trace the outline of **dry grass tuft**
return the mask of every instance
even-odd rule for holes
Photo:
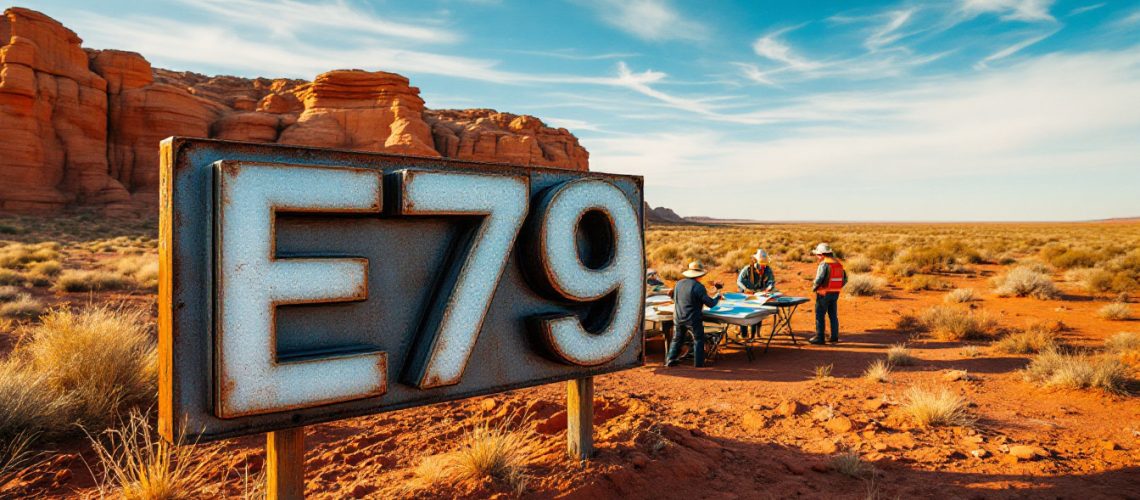
[[[69,422],[67,414],[71,404],[66,396],[61,397],[50,389],[45,375],[28,370],[14,358],[0,362],[0,408],[0,443],[25,439],[29,440],[53,433],[67,426]]]
[[[947,293],[944,298],[944,301],[948,303],[967,303],[979,300],[979,296],[975,290],[971,288],[958,288],[960,289],[955,289]]]
[[[456,451],[426,458],[415,470],[415,477],[426,486],[442,483],[455,483],[471,480],[477,481],[487,478],[504,483],[520,494],[525,490],[526,482],[525,467],[534,457],[536,452],[532,441],[522,434],[510,431],[501,426],[494,428],[483,422],[467,433]]]
[[[9,285],[21,285],[27,280],[24,274],[18,271],[8,269],[0,268],[0,286]]]
[[[857,256],[846,260],[843,264],[845,269],[852,273],[867,273],[871,271],[873,267],[873,263],[872,260],[864,256]]]
[[[812,372],[814,380],[823,380],[831,377],[832,372],[833,368],[833,364],[829,364],[825,365],[819,365],[814,368]]]
[[[53,310],[42,317],[40,323],[28,328],[24,343],[15,352],[29,371],[43,375],[46,386],[55,394],[71,400],[74,420],[88,427],[101,427],[115,423],[113,419],[120,409],[136,405],[150,406],[155,396],[157,379],[155,343],[150,333],[149,319],[143,311],[105,307],[88,308],[78,313],[63,309]]]
[[[982,352],[978,345],[968,345],[963,347],[961,351],[961,355],[968,358],[974,358],[982,356]]]
[[[1115,393],[1124,393],[1128,381],[1127,370],[1120,360],[1109,356],[1097,356],[1079,353],[1075,354],[1068,354],[1055,350],[1038,353],[1023,372],[1026,380],[1047,387],[1056,387],[1072,389],[1098,389]]]
[[[997,321],[984,311],[973,311],[952,307],[939,306],[930,308],[923,313],[920,320],[924,328],[930,332],[935,339],[946,341],[955,341],[981,339],[988,337],[997,327]]]
[[[1059,334],[1059,329],[1056,324],[1036,323],[1021,331],[1008,334],[994,343],[993,347],[999,352],[1009,354],[1030,354],[1058,349],[1062,345]]]
[[[863,378],[868,381],[874,382],[887,383],[890,379],[891,366],[888,361],[882,360],[875,360],[865,370],[863,374]]]
[[[0,286],[0,303],[7,303],[15,300],[25,293],[22,288],[14,286]]]
[[[998,296],[1005,297],[1013,296],[1022,297],[1029,296],[1043,300],[1060,298],[1061,294],[1047,273],[1029,266],[1022,266],[1013,269],[1003,276],[995,279],[995,292]]]
[[[122,276],[129,278],[134,281],[139,288],[150,289],[156,289],[158,284],[158,278],[159,264],[157,256],[153,255],[129,255],[120,257],[113,261],[107,264],[107,267]]]
[[[9,318],[30,318],[39,314],[43,311],[44,307],[43,303],[26,293],[20,293],[12,300],[0,303],[0,317]]]
[[[1106,350],[1111,353],[1120,354],[1140,350],[1140,334],[1132,332],[1120,332],[1105,340],[1105,346]]]
[[[15,243],[0,248],[0,268],[16,269],[23,268],[32,263],[57,260],[62,256],[59,252],[61,245],[55,241],[35,244],[25,244]]]
[[[1120,302],[1116,302],[1107,305],[1099,309],[1097,313],[1100,318],[1112,321],[1122,321],[1130,319],[1132,316],[1131,309],[1127,303]]]
[[[845,292],[855,296],[868,296],[881,295],[885,289],[887,285],[886,279],[866,274],[855,274],[850,276],[848,282],[844,288]]]
[[[890,347],[887,352],[887,363],[891,366],[908,366],[913,365],[919,360],[911,354],[911,350],[904,344],[895,344]]]
[[[912,292],[927,290],[946,290],[952,288],[952,284],[942,279],[928,275],[915,275],[906,281],[903,286],[904,290]]]
[[[831,469],[839,473],[855,478],[861,478],[866,476],[872,472],[872,466],[862,460],[858,452],[852,451],[848,451],[834,455],[830,460],[829,463]]]
[[[81,292],[115,290],[119,290],[131,288],[133,284],[129,278],[117,273],[106,271],[78,270],[64,270],[57,280],[54,289],[67,292]]]
[[[102,432],[102,440],[92,437],[91,441],[104,472],[99,488],[101,496],[111,496],[128,500],[168,500],[200,498],[202,488],[208,484],[206,471],[217,451],[201,454],[195,458],[196,446],[183,446],[181,441],[172,444],[157,436],[147,416],[134,409],[120,427]]]
[[[907,414],[914,419],[917,424],[924,427],[941,426],[970,426],[974,421],[967,412],[967,403],[964,398],[946,389],[941,389],[937,392],[916,386],[909,389],[905,394],[905,400],[901,408]]]

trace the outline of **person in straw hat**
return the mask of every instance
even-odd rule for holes
[[[752,257],[752,262],[741,269],[738,274],[737,283],[738,290],[742,293],[772,292],[775,288],[775,281],[774,274],[770,266],[770,259],[765,249],[758,249]],[[749,328],[753,336],[758,332],[760,325],[740,328]]]
[[[826,243],[821,243],[811,252],[817,256],[820,262],[813,285],[813,289],[816,294],[816,336],[808,341],[813,344],[824,344],[825,324],[825,316],[830,319],[831,336],[830,341],[834,343],[839,343],[839,325],[837,313],[837,304],[841,288],[847,284],[847,275],[840,261],[836,258],[830,246]]]
[[[704,360],[704,347],[703,306],[713,307],[720,301],[723,284],[715,282],[713,286],[718,292],[713,296],[709,296],[706,287],[698,280],[708,272],[698,260],[689,264],[687,269],[681,273],[685,278],[676,283],[673,290],[675,332],[667,354],[665,366],[671,367],[677,364],[681,349],[687,336],[693,338],[694,367],[702,367]]]

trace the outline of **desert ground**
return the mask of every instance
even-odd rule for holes
[[[760,245],[770,252],[780,291],[807,296],[815,268],[808,251],[823,240],[840,252],[852,278],[840,302],[842,342],[825,346],[795,345],[780,337],[751,363],[740,348],[729,345],[709,368],[662,367],[663,340],[650,332],[645,367],[596,378],[595,459],[580,463],[565,456],[565,387],[561,384],[308,427],[306,439],[307,494],[314,498],[551,498],[1026,498],[1134,498],[1140,495],[1140,305],[1140,222],[995,224],[786,224],[651,226],[646,233],[646,260],[671,282],[688,261],[701,260],[733,291],[736,271]],[[263,494],[263,437],[174,448],[166,447],[153,435],[156,236],[154,219],[110,219],[88,212],[64,216],[0,218],[0,498],[253,498]],[[811,302],[795,315],[793,325],[802,342],[815,327]]]

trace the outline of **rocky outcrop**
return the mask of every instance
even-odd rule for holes
[[[429,110],[423,115],[430,125],[435,147],[444,157],[477,161],[501,161],[518,164],[540,166],[553,166],[583,170],[588,170],[588,152],[580,146],[576,137],[564,128],[555,129],[547,126],[539,119],[532,116],[503,113],[488,109],[472,109],[468,110]]]
[[[429,110],[407,78],[393,73],[338,69],[317,76],[312,82],[286,79],[218,77],[153,68],[141,54],[114,50],[83,50],[79,36],[52,19],[29,9],[9,8],[0,21],[0,167],[0,211],[50,211],[73,205],[97,206],[113,211],[153,208],[157,199],[159,141],[168,136],[208,137],[231,140],[324,147],[588,170],[588,153],[568,130],[548,127],[538,118],[486,110]]]

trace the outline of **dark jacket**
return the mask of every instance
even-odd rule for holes
[[[720,299],[720,293],[713,297],[709,296],[706,288],[697,280],[690,278],[685,278],[675,284],[673,295],[675,305],[674,316],[674,323],[690,325],[699,330],[703,321],[703,306],[714,307]]]
[[[739,291],[743,292],[747,290],[760,291],[769,291],[774,288],[775,283],[774,274],[770,266],[761,266],[759,270],[756,266],[750,264],[741,269],[738,275],[737,284]]]

